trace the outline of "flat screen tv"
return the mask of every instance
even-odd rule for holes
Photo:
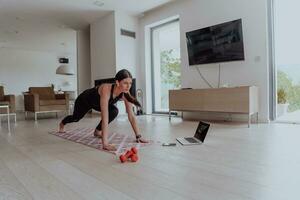
[[[188,52],[189,61],[189,65],[195,65],[211,63],[216,63],[223,62],[244,60],[244,50],[242,28],[242,19],[232,21],[200,29],[189,32],[186,33],[186,37]]]

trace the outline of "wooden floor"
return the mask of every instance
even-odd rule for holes
[[[170,124],[166,116],[139,116],[138,121],[142,133],[145,137],[155,141],[155,144],[140,151],[140,161],[136,163],[121,164],[116,157],[110,154],[62,139],[47,133],[48,131],[55,130],[59,119],[42,119],[35,123],[31,120],[19,121],[10,134],[4,121],[0,130],[0,199],[29,200],[27,199],[47,200],[108,199],[148,199],[152,200],[159,199],[166,200],[170,199],[221,200],[237,200],[246,199],[275,200],[279,199],[288,200],[300,199],[300,126],[288,124],[265,124],[253,125],[248,129],[246,124],[222,123],[213,123],[204,144],[195,146],[184,147],[180,145],[173,147],[162,147],[160,142],[174,142],[176,137],[193,135],[198,122],[184,121],[175,117]],[[126,117],[121,116],[110,125],[110,130],[120,133],[132,133]],[[71,126],[75,127],[96,127],[98,119],[94,117],[88,117]]]

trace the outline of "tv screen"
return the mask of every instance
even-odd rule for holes
[[[223,62],[232,61],[244,60],[243,34],[242,33],[242,19],[232,21],[228,22],[188,32],[186,34],[189,61],[189,65],[195,65],[202,64]]]

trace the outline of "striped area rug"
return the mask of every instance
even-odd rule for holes
[[[122,134],[114,133],[110,133],[108,136],[108,142],[113,145],[118,149],[114,152],[103,150],[102,147],[101,139],[94,137],[93,132],[94,134],[94,129],[92,128],[76,128],[74,129],[68,130],[64,133],[59,133],[55,131],[49,132],[51,134],[74,142],[83,144],[96,149],[111,153],[118,155],[122,154],[124,152],[132,147],[140,148],[151,144],[154,142],[144,143],[137,143],[135,142],[135,138],[132,136]]]

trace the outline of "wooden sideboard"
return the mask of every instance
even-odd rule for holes
[[[189,89],[173,90],[169,90],[169,119],[171,119],[171,111],[186,111],[209,112],[217,112],[237,114],[248,114],[248,126],[250,126],[251,120],[251,115],[256,114],[258,119],[258,88],[255,86],[240,86],[242,87],[224,88],[202,89]]]

